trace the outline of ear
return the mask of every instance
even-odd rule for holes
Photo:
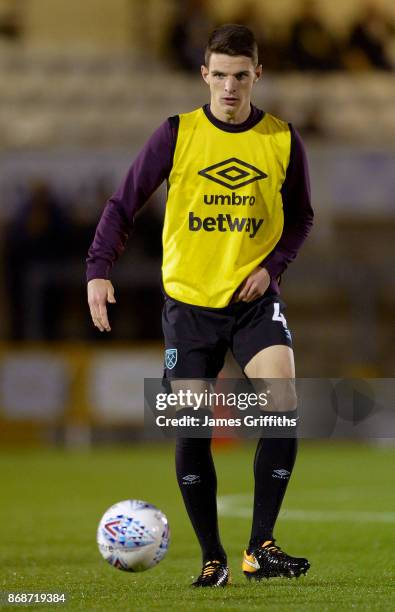
[[[202,65],[201,68],[201,74],[204,81],[208,84],[208,80],[209,70],[205,65]]]
[[[263,70],[261,64],[260,64],[256,66],[255,71],[255,77],[254,82],[256,82],[261,78]]]

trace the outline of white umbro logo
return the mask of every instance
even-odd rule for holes
[[[273,472],[272,477],[282,479],[286,479],[289,477],[290,473],[288,470],[284,469],[274,469]]]
[[[186,484],[192,484],[198,482],[196,481],[200,481],[200,479],[199,475],[194,474],[191,474],[184,476],[182,479],[185,485]]]

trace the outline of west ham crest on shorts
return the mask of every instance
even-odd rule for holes
[[[165,349],[165,364],[166,368],[170,370],[174,368],[177,362],[177,349],[173,348],[169,349]]]

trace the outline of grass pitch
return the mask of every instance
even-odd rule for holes
[[[284,512],[277,525],[276,534],[278,542],[290,554],[307,556],[311,563],[310,572],[298,580],[274,579],[256,584],[246,583],[240,568],[242,550],[248,541],[251,515],[252,463],[254,447],[250,444],[215,449],[221,511],[220,526],[233,577],[233,584],[225,589],[195,590],[188,585],[200,570],[200,553],[183,507],[175,479],[172,446],[132,445],[127,448],[96,449],[90,452],[68,452],[63,450],[1,451],[0,456],[2,486],[0,558],[1,564],[0,590],[23,592],[67,592],[66,610],[91,610],[142,611],[161,610],[288,611],[395,610],[391,581],[391,566],[393,562],[394,504],[393,471],[395,448],[375,448],[360,444],[330,443],[302,443],[293,476],[285,499]],[[164,561],[154,569],[140,574],[131,574],[114,569],[99,557],[95,541],[97,524],[103,512],[113,503],[128,498],[145,499],[160,507],[168,516],[172,532],[170,550]],[[53,610],[63,605],[29,605],[30,609]]]

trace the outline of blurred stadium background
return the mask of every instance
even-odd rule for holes
[[[305,139],[310,163],[316,223],[313,233],[283,282],[283,296],[289,307],[288,321],[294,333],[298,377],[391,377],[395,366],[393,313],[395,305],[394,256],[395,194],[395,4],[389,0],[302,1],[164,0],[0,0],[0,231],[1,235],[0,332],[0,441],[5,444],[64,442],[78,445],[100,440],[118,440],[138,435],[142,417],[143,377],[160,377],[162,365],[160,317],[162,302],[159,285],[164,191],[155,194],[138,219],[127,251],[112,274],[118,302],[110,311],[113,333],[105,337],[96,332],[90,322],[85,296],[84,261],[100,212],[144,141],[166,117],[206,103],[208,94],[198,74],[207,33],[218,23],[237,22],[252,26],[258,38],[265,73],[253,97],[257,105],[294,123]]]

